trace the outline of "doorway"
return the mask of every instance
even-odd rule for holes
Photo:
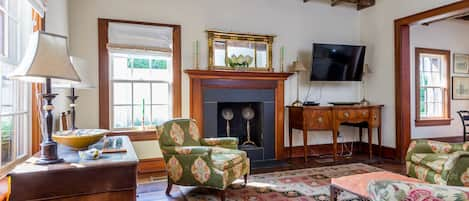
[[[466,0],[440,7],[402,18],[395,20],[394,24],[395,36],[395,89],[396,95],[395,99],[396,107],[396,144],[397,160],[403,162],[405,157],[408,146],[411,140],[411,123],[412,119],[411,114],[411,67],[411,50],[412,52],[410,41],[410,26],[414,24],[426,24],[437,21],[446,19],[469,12],[469,0]]]

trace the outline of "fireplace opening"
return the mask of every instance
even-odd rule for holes
[[[217,133],[218,137],[235,137],[239,139],[239,149],[258,149],[264,147],[263,140],[263,102],[219,102],[217,108]]]
[[[203,122],[203,127],[204,137],[225,137],[229,134],[230,137],[236,137],[239,141],[238,148],[247,152],[247,154],[251,161],[262,161],[275,159],[275,91],[271,89],[232,89],[209,88],[204,89]]]

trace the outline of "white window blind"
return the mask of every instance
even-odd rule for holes
[[[170,27],[155,26],[135,24],[121,23],[109,23],[109,41],[108,48],[116,50],[121,49],[133,50],[138,51],[152,51],[162,53],[172,53],[172,33],[173,29]]]

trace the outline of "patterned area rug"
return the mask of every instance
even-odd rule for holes
[[[350,175],[366,173],[379,171],[383,171],[382,169],[359,163],[345,165],[333,166],[305,169],[277,172],[264,174],[252,175],[249,177],[247,187],[242,180],[238,180],[226,190],[226,201],[324,201],[329,200],[329,187],[331,178],[335,178]],[[207,189],[190,187],[180,187],[180,191],[188,201],[219,201],[216,191]],[[346,201],[358,200],[351,194],[347,193],[343,193],[339,196],[339,200]]]

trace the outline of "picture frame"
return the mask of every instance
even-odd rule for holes
[[[469,77],[455,76],[453,76],[452,79],[452,99],[455,100],[469,100]]]
[[[469,54],[465,54],[455,53],[453,59],[453,72],[456,74],[469,74]]]
[[[208,65],[209,70],[229,70],[240,71],[238,70],[247,71],[273,71],[272,62],[272,46],[275,35],[250,34],[244,33],[226,32],[214,30],[207,30],[208,40]]]

